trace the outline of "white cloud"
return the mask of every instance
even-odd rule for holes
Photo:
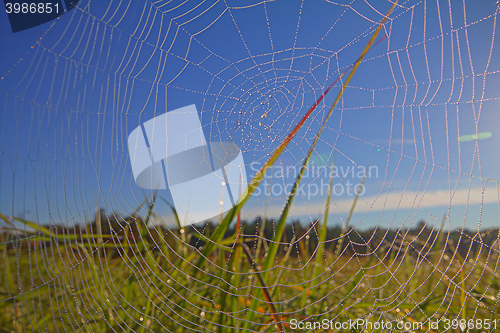
[[[423,208],[456,206],[463,205],[470,205],[498,203],[500,202],[500,197],[499,190],[493,186],[490,186],[483,191],[479,188],[463,189],[456,190],[454,194],[446,190],[438,190],[422,192],[408,191],[401,193],[394,192],[384,193],[377,196],[363,196],[359,198],[355,211],[356,213],[368,212],[412,209]],[[289,216],[307,216],[316,217],[324,214],[325,202],[313,202],[304,201],[298,195],[295,199]],[[328,213],[347,213],[350,211],[354,197],[350,197],[345,199],[333,199]],[[247,207],[243,209],[242,219],[252,219],[259,215],[263,215],[264,204],[259,207]],[[276,217],[280,216],[283,205],[283,200],[275,203],[270,204],[267,208],[266,216],[272,217]],[[174,224],[172,217],[162,217],[163,223],[170,225]]]
[[[446,190],[439,190],[422,192],[408,191],[401,193],[394,192],[384,193],[377,196],[365,196],[359,198],[355,212],[381,211],[405,209],[426,208],[443,206],[443,207],[463,205],[471,205],[483,203],[496,203],[500,202],[498,189],[492,186],[487,188],[484,192],[479,188],[464,189],[456,190],[454,194]],[[297,198],[292,206],[291,215],[309,215],[313,216],[323,213],[325,204],[321,203],[308,204],[307,202],[302,202]],[[348,213],[351,208],[354,197],[347,199],[333,200],[330,209],[329,213]],[[280,214],[279,210],[272,213]]]

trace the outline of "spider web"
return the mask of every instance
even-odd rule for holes
[[[169,191],[145,191],[136,185],[130,166],[127,137],[133,129],[156,116],[195,103],[207,142],[235,142],[243,151],[249,180],[330,84],[356,60],[392,3],[367,1],[224,1],[171,1],[139,2],[113,1],[108,5],[83,0],[70,13],[51,23],[20,59],[1,76],[2,122],[0,170],[0,211],[6,216],[1,245],[4,252],[0,290],[4,326],[21,331],[273,331],[278,320],[286,330],[292,329],[292,320],[313,323],[326,319],[336,323],[359,319],[390,322],[395,332],[399,323],[423,322],[422,331],[430,330],[431,321],[439,319],[498,320],[499,219],[500,198],[498,164],[500,50],[495,38],[499,5],[444,1],[403,1],[397,4],[380,34],[379,43],[369,51],[327,123],[292,206],[285,235],[272,268],[263,274],[272,277],[263,289],[255,274],[272,238],[285,203],[287,193],[334,99],[334,92],[326,96],[267,176],[240,216],[242,232],[254,238],[249,249],[256,265],[231,271],[232,260],[237,254],[234,242],[219,257],[207,256],[207,266],[197,272],[189,256],[201,257],[204,243],[191,233],[210,234],[210,223],[177,229],[168,203],[173,202]],[[325,189],[333,169],[334,192],[327,206]],[[326,214],[330,229],[324,242],[317,241]],[[359,186],[363,188],[353,215],[349,214]],[[272,301],[263,296],[262,289],[272,291]],[[154,207],[144,200],[156,197]],[[275,306],[277,321],[268,308]]]

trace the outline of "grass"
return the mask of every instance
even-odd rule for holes
[[[297,231],[296,239],[281,243],[277,251],[276,264],[264,272],[264,255],[256,258],[252,252],[258,240],[254,238],[247,242],[238,242],[232,251],[218,245],[206,260],[201,274],[196,264],[200,252],[188,242],[193,232],[155,228],[141,228],[139,237],[118,241],[118,237],[105,240],[100,245],[96,240],[105,235],[93,234],[77,242],[72,235],[60,236],[53,230],[51,234],[38,231],[22,237],[3,234],[0,285],[0,327],[7,332],[48,331],[111,332],[115,331],[174,332],[198,331],[202,332],[267,331],[288,330],[290,320],[318,321],[325,319],[340,321],[368,318],[372,321],[415,321],[428,323],[429,318],[487,319],[498,320],[499,270],[498,251],[481,242],[468,256],[462,257],[463,250],[454,245],[449,233],[434,231],[430,236],[416,231],[395,237],[392,245],[383,243],[375,250],[373,244],[364,246],[364,251],[350,249],[355,230],[351,229],[342,238],[346,244],[340,255],[334,252],[341,240],[326,239],[325,243],[317,243],[319,238],[312,228]],[[254,311],[252,322],[246,323],[249,311]],[[120,234],[134,232],[125,228]],[[389,246],[394,250],[385,257]],[[253,301],[258,305],[252,310]]]

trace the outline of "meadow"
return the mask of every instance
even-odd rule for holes
[[[474,328],[470,332],[495,332],[494,324],[500,324],[498,297],[500,292],[498,230],[491,230],[478,233],[463,231],[450,232],[427,227],[424,222],[411,229],[391,230],[376,229],[361,231],[348,227],[328,227],[324,219],[309,226],[297,222],[286,225],[279,243],[274,238],[276,224],[272,220],[238,221],[229,227],[208,256],[203,255],[210,241],[208,236],[217,231],[217,225],[208,223],[202,228],[189,227],[170,229],[158,227],[146,228],[153,205],[150,201],[149,212],[119,219],[114,215],[106,219],[103,211],[86,227],[64,228],[45,228],[20,219],[32,232],[2,233],[0,275],[0,332],[55,332],[59,331],[90,332],[245,332],[308,331],[383,332],[373,326],[343,330],[335,329],[334,324],[362,319],[372,323],[390,322],[395,328],[398,323],[416,323],[408,332],[461,332],[460,327],[451,328],[452,320],[458,325],[463,318],[469,323],[474,319]],[[331,325],[314,329],[313,324],[331,320]],[[490,329],[475,330],[477,322],[484,326],[490,321]],[[431,330],[430,323],[439,319],[439,327]],[[266,260],[273,252],[271,265],[266,269]],[[2,215],[4,222],[12,220]]]

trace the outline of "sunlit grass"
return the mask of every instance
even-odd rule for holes
[[[38,240],[39,232],[23,237],[2,236],[2,254],[0,282],[0,326],[9,331],[52,331],[58,330],[111,332],[116,331],[208,331],[231,332],[244,325],[253,299],[257,299],[252,322],[246,325],[249,331],[276,331],[277,326],[286,329],[291,319],[313,321],[325,318],[341,321],[369,317],[371,321],[398,320],[427,322],[431,318],[500,319],[498,313],[499,276],[498,271],[498,250],[483,246],[466,258],[437,231],[432,234],[432,244],[427,238],[407,235],[405,242],[400,236],[393,245],[387,244],[372,252],[369,246],[364,247],[367,252],[354,254],[349,249],[349,233],[344,237],[346,243],[341,256],[333,253],[339,242],[326,239],[327,247],[322,251],[308,251],[306,241],[317,242],[313,228],[281,245],[277,255],[278,265],[262,274],[263,255],[256,259],[252,253],[255,239],[238,247],[243,249],[238,260],[230,260],[236,253],[217,247],[208,258],[198,279],[193,278],[197,269],[190,254],[194,249],[182,241],[180,230],[144,229],[136,241],[106,240],[105,244],[114,244],[115,248],[105,247],[101,244],[58,237],[50,240]],[[147,236],[156,231],[159,241]],[[101,235],[86,235],[97,240]],[[389,246],[393,250],[386,256]]]

